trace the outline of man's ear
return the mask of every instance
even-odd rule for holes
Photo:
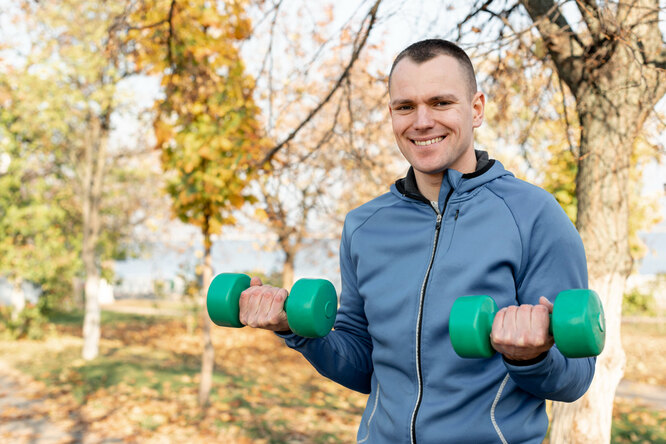
[[[473,121],[473,127],[478,128],[482,124],[484,119],[485,101],[485,95],[481,91],[477,91],[474,95],[472,99]]]

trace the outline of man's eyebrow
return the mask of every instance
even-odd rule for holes
[[[409,105],[413,104],[413,101],[409,99],[397,99],[390,102],[390,106],[393,108],[404,105]]]
[[[432,103],[437,102],[455,102],[459,101],[458,97],[456,95],[452,94],[445,94],[441,95],[438,95],[433,97],[428,100],[428,102]]]
[[[461,100],[454,94],[450,94],[446,93],[448,94],[443,94],[434,96],[428,99],[426,103],[447,102],[457,102]],[[413,105],[414,101],[410,99],[397,99],[390,102],[390,107],[394,108],[405,105]]]

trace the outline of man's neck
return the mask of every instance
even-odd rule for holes
[[[417,186],[422,195],[432,202],[438,202],[439,193],[446,170],[436,173],[426,173],[418,171],[414,168],[414,172]],[[470,148],[465,154],[463,160],[457,162],[452,168],[464,174],[476,171],[477,161],[474,149]]]
[[[438,202],[439,193],[444,174],[444,172],[429,174],[423,173],[415,170],[414,173],[418,189],[425,198],[432,202]]]

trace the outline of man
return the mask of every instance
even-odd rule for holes
[[[548,427],[544,400],[573,401],[586,391],[594,375],[594,358],[568,359],[557,350],[548,332],[550,301],[562,290],[587,287],[586,261],[580,236],[554,199],[542,189],[518,180],[484,152],[473,150],[473,132],[482,123],[486,97],[477,90],[473,67],[467,55],[457,46],[444,40],[427,40],[413,44],[397,56],[389,77],[390,113],[397,145],[411,166],[407,176],[391,186],[391,191],[350,212],[345,220],[340,249],[342,288],[334,331],[322,339],[307,339],[291,334],[282,308],[287,291],[265,286],[256,278],[240,298],[240,320],[247,325],[273,330],[286,340],[287,345],[301,352],[321,374],[351,389],[370,394],[358,433],[358,442],[381,443],[526,443],[541,443]],[[499,353],[488,359],[463,359],[454,354],[448,333],[448,317],[453,302],[462,295],[490,294],[501,308],[492,326],[491,343]]]

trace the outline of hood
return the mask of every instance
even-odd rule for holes
[[[475,150],[477,163],[475,172],[464,174],[456,170],[446,169],[439,194],[439,203],[440,207],[443,205],[450,193],[453,195],[461,195],[468,193],[485,184],[502,176],[513,176],[513,174],[505,169],[500,162],[494,159],[490,159],[487,152],[479,150]],[[396,181],[392,189],[404,197],[417,200],[429,204],[431,203],[424,197],[418,189],[413,168],[411,166],[406,176]]]

